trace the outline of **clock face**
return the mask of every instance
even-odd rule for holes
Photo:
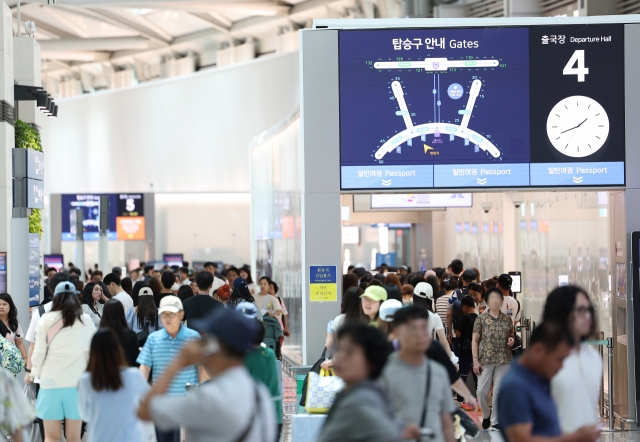
[[[565,98],[556,104],[549,114],[547,121],[547,134],[552,145],[560,152],[565,155],[576,158],[587,157],[598,151],[604,145],[609,133],[609,121],[606,111],[598,102],[588,97],[577,95]]]

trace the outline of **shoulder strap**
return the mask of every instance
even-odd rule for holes
[[[430,390],[430,383],[431,379],[430,372],[431,371],[430,366],[430,360],[427,360],[427,371],[426,388],[423,407],[421,419],[421,428],[424,428],[426,424],[428,403]]]
[[[54,338],[63,327],[64,326],[64,322],[62,318],[59,320],[47,330],[47,343],[46,341],[47,346],[49,346]]]
[[[43,316],[45,312],[45,308],[44,305],[40,305],[39,307],[38,305],[38,311],[41,318]]]

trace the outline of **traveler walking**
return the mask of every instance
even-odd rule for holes
[[[87,424],[87,442],[142,442],[142,437],[136,413],[139,404],[150,388],[148,384],[136,368],[128,368],[122,348],[116,335],[110,329],[102,328],[92,338],[87,371],[81,377],[78,389],[78,399],[80,415]]]
[[[136,361],[140,364],[139,370],[147,380],[152,369],[154,386],[159,385],[161,377],[180,353],[181,349],[190,341],[200,338],[199,333],[181,324],[184,314],[182,302],[177,296],[170,295],[165,297],[161,300],[159,311],[164,328],[149,335]],[[197,385],[199,378],[195,363],[183,367],[176,373],[172,373],[169,381],[162,392],[177,398],[186,395],[186,384]],[[156,424],[156,433],[158,442],[180,442],[180,433],[178,427],[172,428],[160,427]],[[179,410],[172,408],[165,411],[178,415]]]
[[[176,281],[176,275],[171,271],[163,271],[161,278],[161,285],[162,285],[160,293],[156,295],[154,290],[154,298],[156,305],[160,305],[161,300],[166,296],[173,295],[172,288]]]
[[[472,348],[474,324],[478,315],[475,313],[476,305],[472,297],[466,294],[461,301],[463,314],[458,321],[456,332],[456,336],[460,343],[459,364],[459,373],[462,380],[466,385],[469,372],[471,371],[473,364]],[[477,378],[474,372],[474,383],[477,391]]]
[[[335,335],[340,328],[349,323],[360,323],[366,321],[366,318],[362,309],[361,296],[364,292],[358,287],[350,287],[344,294],[342,299],[341,312],[332,322],[327,334],[325,346],[329,353],[332,353],[335,343]],[[326,369],[333,365],[326,365]]]
[[[188,326],[190,326],[189,322],[195,320],[199,319],[205,316],[211,311],[217,308],[223,308],[223,304],[209,295],[209,291],[212,287],[214,281],[214,277],[209,271],[201,271],[196,278],[196,282],[198,287],[198,294],[190,298],[183,302],[184,310],[184,318]]]
[[[61,436],[61,421],[65,419],[65,435],[68,442],[80,442],[81,419],[78,409],[78,382],[87,365],[91,339],[96,329],[90,317],[84,314],[78,300],[75,286],[70,281],[59,283],[55,288],[53,304],[50,312],[44,314],[38,323],[33,354],[31,360],[33,366],[30,378],[39,377],[40,385],[36,406],[37,416],[44,421],[44,427],[46,442],[60,441]]]
[[[262,277],[259,281],[259,286],[260,292],[253,296],[255,300],[254,302],[256,306],[261,313],[263,317],[268,314],[274,317],[282,313],[282,310],[279,301],[273,296],[269,294],[269,287],[271,280],[267,277]]]
[[[451,358],[452,354],[445,332],[444,326],[440,316],[434,313],[430,308],[433,302],[433,297],[432,286],[426,282],[421,282],[416,285],[414,290],[413,305],[424,308],[428,312],[429,318],[429,327],[431,336],[435,335],[435,336],[445,350],[449,358]]]
[[[476,306],[475,311],[476,314],[480,314],[484,312],[487,306],[485,301],[484,294],[484,289],[481,284],[476,282],[471,282],[468,287],[468,292],[474,301]]]
[[[138,411],[139,418],[152,421],[165,432],[175,431],[182,426],[186,432],[188,442],[208,442],[212,441],[229,442],[271,442],[277,433],[275,416],[271,396],[263,385],[256,383],[243,365],[244,353],[253,348],[258,329],[255,321],[230,308],[214,310],[194,324],[204,337],[188,343],[167,365],[161,376],[155,381],[151,391],[144,400]],[[186,395],[170,395],[171,389],[184,371],[200,364],[211,379]]]
[[[343,379],[345,386],[344,390],[338,394],[318,436],[317,442],[354,442],[358,441],[377,442],[398,442],[402,440],[403,425],[396,417],[388,396],[376,382],[382,373],[388,358],[386,349],[388,344],[380,331],[367,325],[354,323],[340,328],[337,333],[337,347],[334,355],[336,375]],[[419,437],[419,432],[415,427],[405,435],[415,438]]]
[[[379,314],[379,308],[382,302],[386,301],[388,297],[386,290],[380,286],[370,285],[359,298],[361,298],[362,310],[369,320],[371,325],[377,325],[377,321]]]
[[[257,324],[257,331],[254,343],[254,348],[246,352],[244,356],[244,364],[250,375],[257,381],[263,383],[271,395],[271,399],[275,409],[275,414],[277,426],[277,433],[276,442],[280,441],[283,423],[282,392],[280,378],[278,371],[279,366],[276,361],[276,353],[270,348],[262,345],[266,330],[265,325],[254,317],[252,318]]]
[[[251,294],[248,288],[247,282],[242,278],[237,277],[233,279],[233,290],[230,298],[228,304],[235,307],[241,302],[248,302],[255,303],[255,299]]]
[[[248,287],[251,294],[255,296],[259,291],[259,289],[258,285],[254,283],[251,276],[251,272],[249,267],[243,267],[239,269],[239,276],[247,281]]]
[[[440,297],[436,300],[435,311],[441,318],[442,322],[446,324],[447,320],[447,312],[449,305],[449,300],[452,296],[455,290],[458,289],[459,283],[458,278],[448,274],[443,277],[442,283],[442,287],[444,291],[444,295]],[[447,330],[447,335],[450,336],[450,330]]]
[[[0,402],[0,427],[10,435],[13,442],[26,442],[27,438],[23,437],[23,429],[33,422],[36,415],[33,406],[24,394],[19,384],[15,378],[8,370],[0,369],[0,397],[3,399]]]
[[[433,435],[429,440],[436,442],[455,442],[452,415],[455,409],[452,399],[447,372],[441,365],[428,359],[426,353],[431,344],[431,335],[429,329],[429,315],[425,309],[415,306],[401,308],[396,312],[393,319],[394,332],[401,348],[390,356],[380,379],[380,384],[397,408],[400,417],[406,425],[412,425],[433,431]]]
[[[543,321],[551,321],[566,325],[574,343],[570,353],[559,372],[553,378],[551,384],[551,393],[558,410],[558,417],[562,433],[571,433],[585,425],[597,425],[599,421],[598,405],[603,369],[602,359],[599,353],[592,347],[584,342],[588,339],[594,337],[596,329],[594,307],[585,291],[579,287],[572,285],[555,288],[547,297],[543,315]]]
[[[512,277],[507,274],[501,274],[497,280],[497,286],[502,292],[504,300],[501,310],[510,317],[515,325],[519,323],[521,316],[521,307],[519,302],[514,298],[511,290],[512,282]]]
[[[135,367],[139,351],[138,338],[135,332],[129,329],[122,304],[114,299],[110,299],[105,305],[100,326],[102,328],[108,328],[112,330],[118,338],[119,342],[122,347],[127,364],[131,367]]]
[[[103,292],[102,284],[91,282],[84,287],[82,298],[82,307],[83,313],[89,316],[92,320],[96,328],[99,327],[102,316],[104,304],[99,301],[108,302],[109,300]]]
[[[489,308],[483,314],[478,316],[474,323],[473,332],[472,349],[473,371],[478,377],[477,397],[482,411],[482,427],[487,430],[490,426],[499,431],[499,419],[497,401],[501,380],[508,370],[512,360],[511,348],[514,343],[515,330],[511,320],[501,309],[503,302],[502,292],[496,288],[490,288],[485,296]],[[490,407],[488,399],[493,382],[493,408]]]
[[[122,302],[125,311],[133,307],[133,301],[130,295],[122,289],[120,276],[116,273],[111,273],[106,275],[103,282],[107,287],[112,296],[112,298]]]
[[[239,278],[239,270],[235,267],[231,266],[227,271],[226,276],[229,286],[235,288],[236,287],[234,283],[235,279]],[[250,290],[249,289],[249,294],[251,294]],[[246,284],[246,279],[245,282]],[[247,286],[248,288],[248,283]]]
[[[126,318],[128,327],[137,334],[139,345],[143,346],[149,334],[163,328],[158,309],[155,303],[153,293],[149,287],[143,287],[138,294],[139,302],[137,307],[132,308],[127,311]],[[140,335],[146,328],[145,336]]]
[[[514,362],[512,368],[504,377],[500,391],[496,394],[502,432],[505,442],[594,442],[599,439],[600,433],[596,425],[585,425],[570,433],[563,432],[558,421],[557,410],[550,392],[550,381],[562,367],[563,361],[569,354],[573,345],[573,340],[567,332],[565,325],[546,321],[537,326],[531,336],[529,346],[520,358]],[[488,315],[484,313],[480,318]]]
[[[6,339],[17,347],[21,354],[23,359],[26,361],[27,357],[27,352],[23,341],[24,335],[23,331],[17,317],[18,312],[11,296],[7,293],[0,293],[0,320],[9,331],[8,334],[3,335]]]

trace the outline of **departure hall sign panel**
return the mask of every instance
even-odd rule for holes
[[[625,186],[624,67],[624,28],[621,24],[484,28],[345,30],[339,32],[341,186],[342,190],[518,187]]]

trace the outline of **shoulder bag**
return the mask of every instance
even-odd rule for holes
[[[145,319],[143,328],[144,329],[137,333],[138,345],[139,347],[143,347],[147,340],[150,333],[149,329],[150,325],[150,320],[149,318],[145,318]],[[134,320],[136,319],[135,317]]]

